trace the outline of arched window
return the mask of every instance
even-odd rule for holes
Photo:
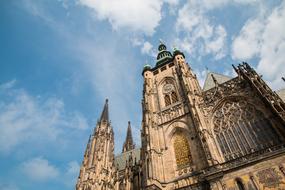
[[[191,157],[190,150],[187,138],[186,138],[182,132],[176,132],[174,136],[173,143],[175,155],[177,167],[180,168],[187,166],[191,163]]]
[[[170,97],[167,93],[165,96],[164,94],[165,106],[167,106],[171,104],[171,102]]]
[[[164,86],[163,84],[162,92],[164,95],[164,100],[165,106],[168,106],[176,102],[178,102],[178,98],[175,86],[173,83],[173,81],[167,80],[166,79]]]
[[[267,118],[265,118],[264,114],[258,110],[252,105],[243,100],[238,101],[224,102],[220,108],[215,111],[213,118],[214,128],[214,132],[216,136],[217,141],[226,160],[230,160],[240,156],[248,154],[253,152],[259,150],[273,146],[279,144],[281,141],[278,134],[276,132],[270,122]]]
[[[236,182],[236,184],[238,188],[238,190],[245,190],[245,188],[243,184],[240,180],[241,179],[237,179]]]

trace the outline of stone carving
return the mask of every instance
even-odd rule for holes
[[[275,169],[276,168],[269,168],[258,172],[257,175],[258,178],[260,183],[262,183],[265,187],[269,187],[271,188],[276,187],[274,188],[278,187],[278,186],[281,182],[282,178],[277,172]]]
[[[172,107],[161,112],[157,114],[158,121],[158,125],[160,125],[161,124],[172,120],[187,113],[187,110],[185,110],[184,105],[182,103],[178,103],[180,104],[175,105]]]

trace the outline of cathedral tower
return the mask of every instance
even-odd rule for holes
[[[171,54],[163,43],[159,43],[156,67],[145,66],[143,73],[144,79],[143,102],[142,101],[143,110],[142,133],[142,158],[145,175],[144,182],[146,187],[153,188],[168,189],[174,188],[175,183],[171,183],[171,180],[185,174],[192,174],[210,165],[219,160],[217,153],[211,141],[206,141],[207,135],[203,130],[206,125],[204,118],[200,111],[199,106],[202,100],[201,96],[202,92],[196,76],[186,62],[184,54],[177,49]]]
[[[115,171],[114,160],[114,135],[109,118],[108,104],[108,100],[106,100],[100,119],[97,123],[97,125],[94,129],[93,133],[90,137],[87,145],[79,176],[76,187],[76,190],[94,190],[103,189],[105,190],[114,189],[114,175]]]

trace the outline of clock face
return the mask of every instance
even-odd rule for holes
[[[174,86],[171,84],[167,84],[163,86],[163,93],[165,93],[166,94],[171,92],[174,91]]]

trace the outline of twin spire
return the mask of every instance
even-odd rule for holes
[[[128,125],[126,139],[124,143],[122,152],[125,152],[135,149],[135,145],[133,141],[131,128],[131,124],[129,120],[128,122]],[[106,99],[104,107],[100,118],[100,122],[108,122],[109,120],[109,116],[108,103],[108,99]]]

